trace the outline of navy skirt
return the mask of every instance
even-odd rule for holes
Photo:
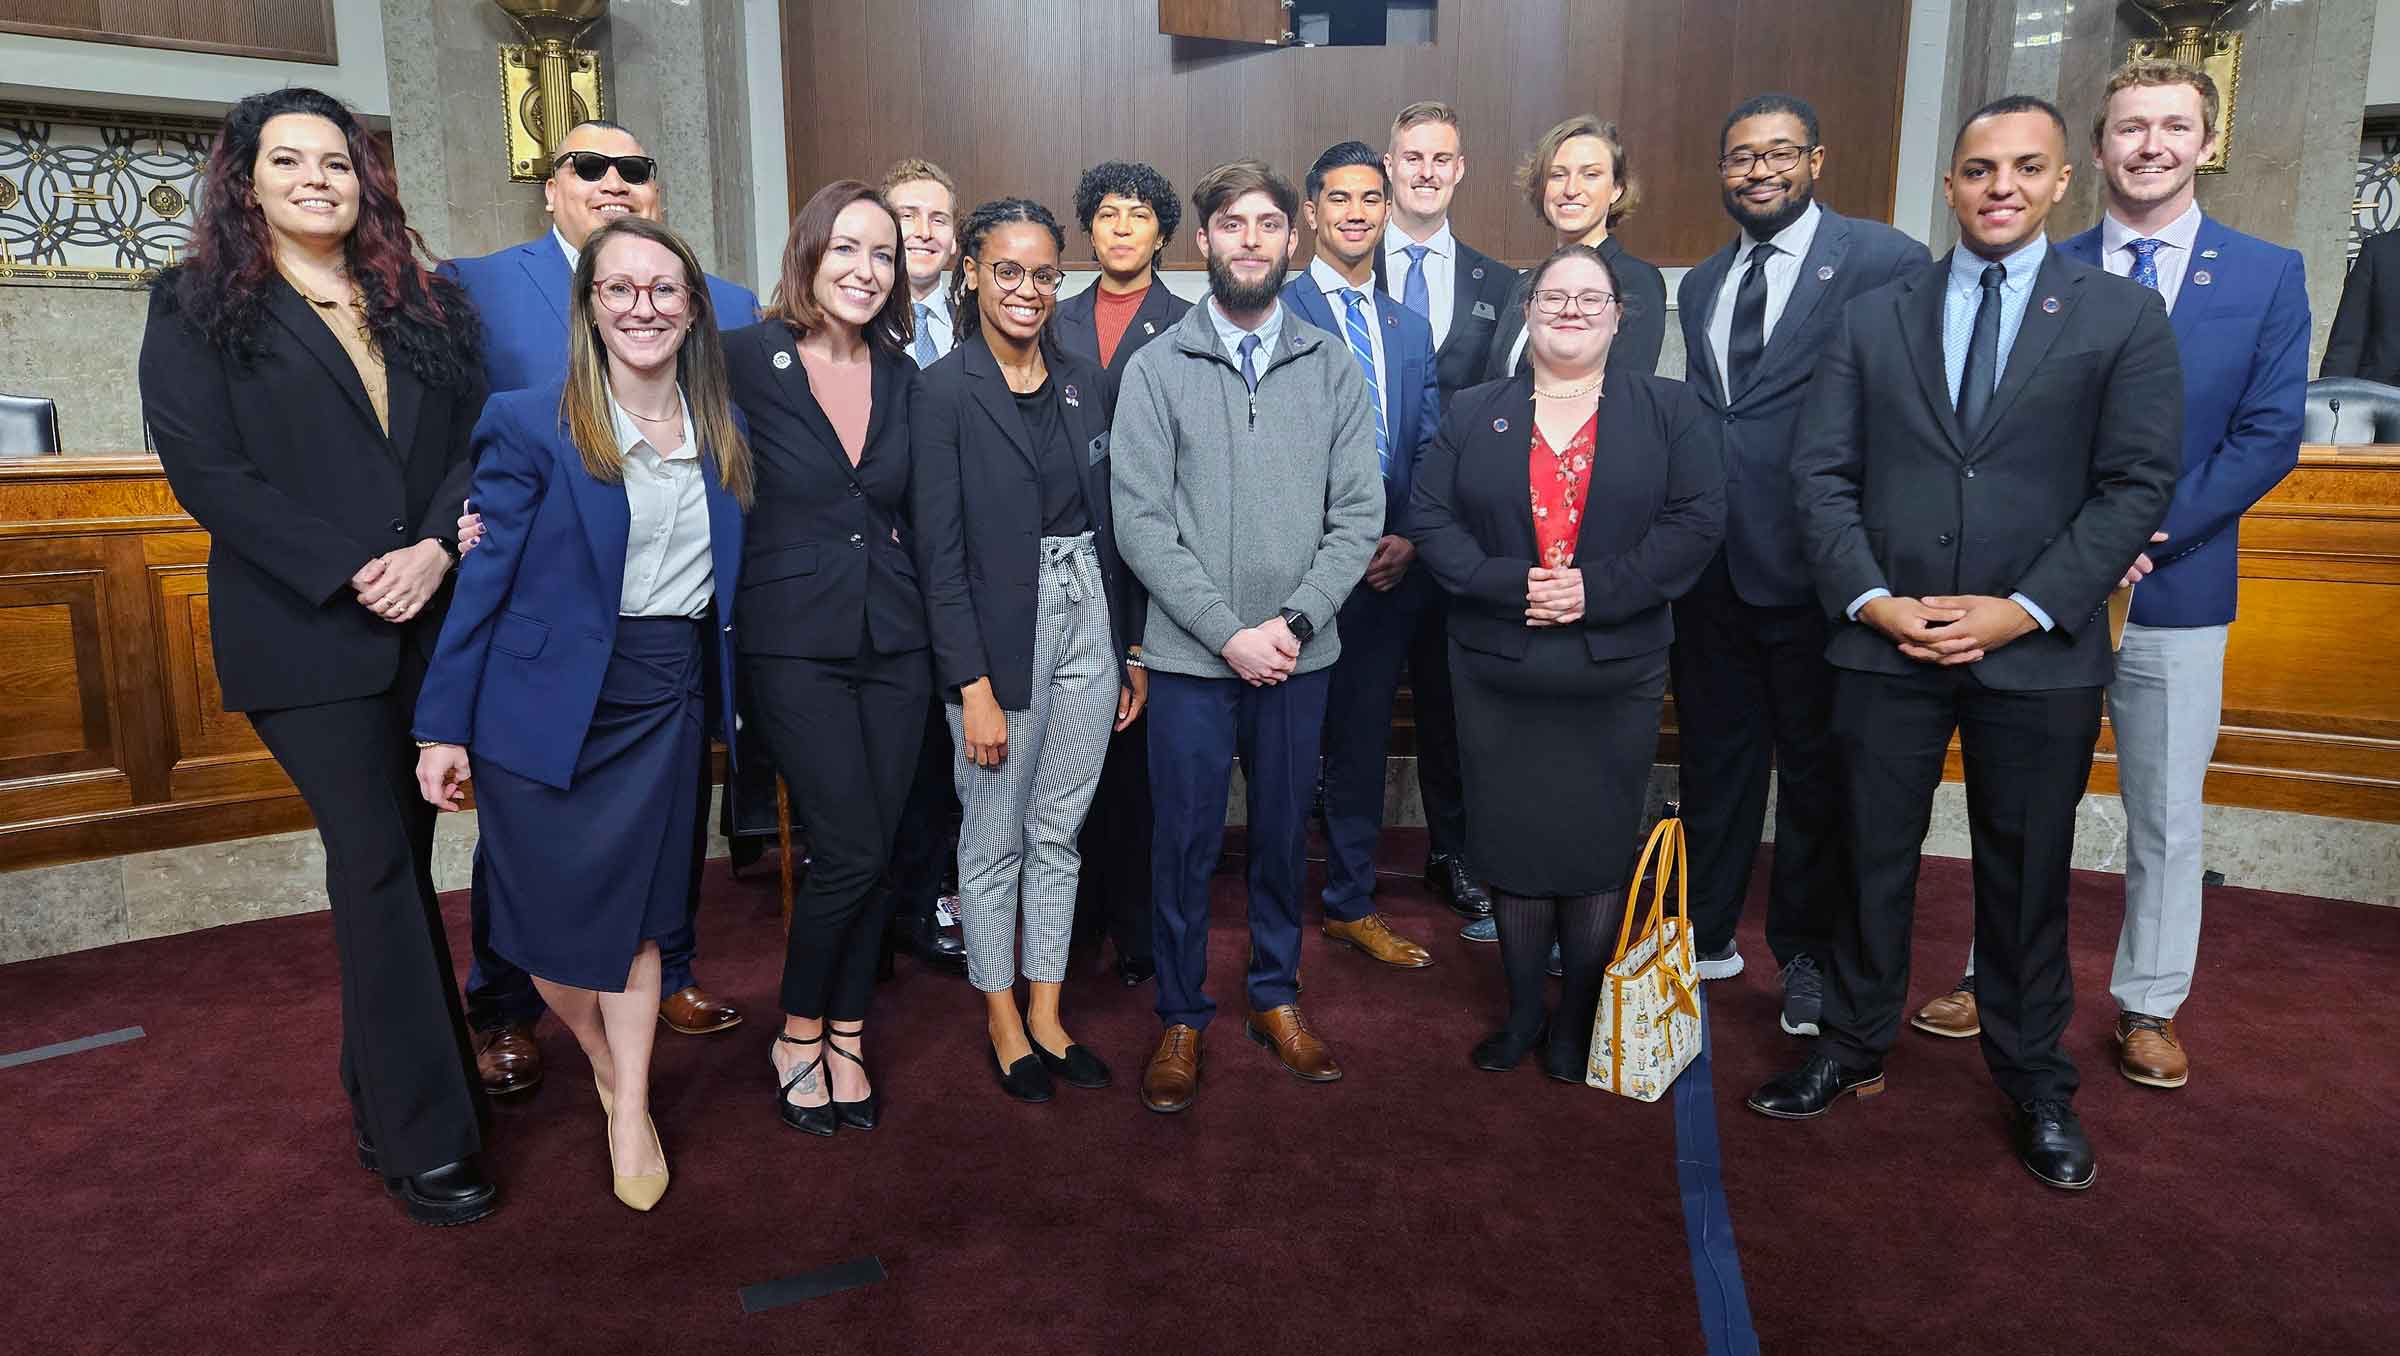
[[[688,916],[699,759],[704,755],[703,624],[689,619],[624,617],[571,785],[566,791],[528,779],[484,759],[471,760],[480,826],[479,865],[489,907],[491,944],[499,954],[537,978],[583,989],[622,992],[638,946],[682,927]]]

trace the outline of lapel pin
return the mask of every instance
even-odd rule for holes
[[[1477,267],[1472,270],[1471,275],[1473,279],[1481,280],[1485,275],[1485,270],[1481,267]]]
[[[792,362],[792,357],[789,351],[777,351],[772,358],[772,365],[779,370],[789,369]]]
[[[1830,281],[1835,275],[1835,269],[1830,265],[1822,265],[1815,274],[1820,281]]]
[[[2213,280],[2211,273],[2206,270],[2198,270],[2191,275],[2191,279],[2194,284],[2204,286],[2209,285]]]
[[[2219,251],[2213,248],[2201,252],[2200,258],[2211,259],[2219,257]]]
[[[1079,396],[1076,387],[1072,384],[1068,384],[1063,387],[1063,397],[1066,404],[1070,407],[1080,408]]]
[[[1156,332],[1155,326],[1153,322],[1144,322],[1144,329],[1145,335],[1154,336]]]
[[[1505,434],[1508,430],[1509,424],[1507,419],[1503,418],[1498,418],[1493,421],[1493,430],[1497,433]]]
[[[2054,296],[2043,298],[2041,305],[2042,310],[2047,314],[2056,315],[2062,309],[2060,301]]]

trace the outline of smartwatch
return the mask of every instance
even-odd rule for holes
[[[1285,608],[1279,614],[1296,639],[1304,645],[1312,641],[1314,629],[1305,613],[1295,608]]]

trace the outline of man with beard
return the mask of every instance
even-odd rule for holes
[[[1777,779],[1776,831],[1765,929],[1783,984],[1782,1029],[1796,1035],[1816,1035],[1835,910],[1852,894],[1831,721],[1834,670],[1824,657],[1830,623],[1815,603],[1789,465],[1800,412],[1817,361],[1850,299],[1929,264],[1924,246],[1886,225],[1839,216],[1814,199],[1826,158],[1815,110],[1796,95],[1769,92],[1749,99],[1728,115],[1720,138],[1722,198],[1741,234],[1682,279],[1679,298],[1690,386],[1714,417],[1727,470],[1728,524],[1723,545],[1691,591],[1675,602],[1671,665],[1681,756],[1680,798],[1692,855],[1690,906],[1702,977],[1728,979],[1744,968],[1734,938],[1761,837],[1770,768]]]
[[[1247,787],[1249,944],[1246,1033],[1304,1081],[1333,1082],[1342,1073],[1296,1006],[1304,832],[1333,663],[1341,657],[1337,616],[1376,548],[1384,513],[1374,410],[1362,372],[1340,339],[1292,317],[1276,295],[1292,251],[1300,194],[1263,163],[1243,160],[1214,169],[1194,189],[1195,237],[1208,263],[1210,295],[1125,369],[1111,436],[1116,524],[1124,560],[1151,592],[1142,661],[1149,669],[1157,1009],[1165,1030],[1140,1084],[1145,1107],[1166,1114],[1189,1107],[1198,1083],[1201,1034],[1215,1010],[1205,988],[1209,890],[1221,843],[1232,761],[1239,750]]]

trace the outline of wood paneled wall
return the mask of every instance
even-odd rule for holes
[[[1896,0],[1439,0],[1435,44],[1374,48],[1274,49],[1161,36],[1150,0],[783,0],[786,131],[795,208],[824,183],[847,176],[874,180],[901,155],[926,155],[960,178],[962,205],[1017,192],[1048,204],[1069,228],[1071,259],[1089,261],[1088,244],[1072,224],[1072,190],[1083,167],[1111,158],[1151,161],[1185,193],[1204,170],[1240,156],[1262,156],[1296,181],[1325,146],[1354,137],[1381,148],[1396,110],[1421,97],[1450,100],[1464,116],[1469,172],[1453,208],[1458,234],[1488,252],[1522,265],[1546,254],[1553,237],[1512,185],[1516,162],[1546,128],[1567,115],[1592,111],[1619,121],[1643,204],[1620,230],[1631,251],[1659,265],[1693,264],[1730,238],[1714,166],[1723,116],[1746,95],[1786,87],[1817,105],[1830,149],[1822,196],[1841,212],[1887,221],[1892,206],[1909,4]],[[1195,265],[1187,221],[1167,261]]]
[[[52,37],[333,65],[338,61],[332,0],[0,0],[0,30]]]

